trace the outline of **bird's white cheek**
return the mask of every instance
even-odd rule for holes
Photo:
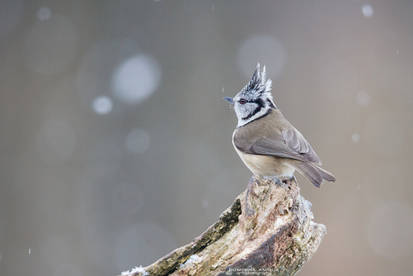
[[[235,112],[238,118],[240,116],[241,112],[239,105],[235,104],[234,107]]]
[[[247,109],[245,104],[243,105],[239,105],[238,110],[239,108],[239,113],[242,114],[244,114],[245,113]]]

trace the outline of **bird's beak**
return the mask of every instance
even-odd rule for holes
[[[225,100],[231,104],[233,105],[234,103],[233,98],[229,97],[224,97],[224,101]]]

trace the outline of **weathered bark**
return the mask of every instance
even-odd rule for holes
[[[190,243],[173,251],[149,266],[122,273],[125,275],[268,275],[293,275],[300,270],[305,262],[314,254],[326,232],[326,226],[312,222],[311,203],[303,198],[300,194],[298,184],[294,181],[288,181],[280,185],[275,183],[272,179],[257,179],[253,177],[250,181],[249,188],[239,195],[231,206],[222,213],[218,221]]]

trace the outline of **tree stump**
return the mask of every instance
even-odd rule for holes
[[[295,180],[284,181],[280,184],[276,184],[273,178],[260,178],[252,177],[247,189],[238,196],[232,205],[221,214],[217,222],[209,227],[206,231],[196,238],[192,242],[173,251],[147,267],[137,267],[129,271],[123,272],[122,275],[138,276],[145,275],[284,275],[295,275],[316,251],[326,232],[326,226],[313,222],[313,215],[311,211],[311,203],[303,198],[300,194],[300,190]]]

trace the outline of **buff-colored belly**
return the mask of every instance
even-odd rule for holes
[[[261,176],[272,176],[285,177],[289,177],[293,176],[295,169],[288,161],[288,159],[275,157],[271,156],[258,155],[246,154],[242,152],[235,148],[241,159],[247,167],[251,170],[254,175]]]

